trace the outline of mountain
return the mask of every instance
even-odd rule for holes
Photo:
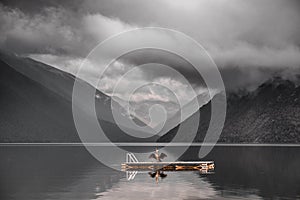
[[[138,119],[145,124],[151,127],[152,129],[157,131],[159,136],[161,136],[165,134],[192,115],[202,106],[208,103],[210,99],[209,93],[204,92],[199,95],[189,102],[182,106],[180,110],[180,104],[178,103],[167,101],[169,102],[165,102],[154,100],[148,100],[146,99],[142,101],[136,102],[132,101],[128,103],[124,100],[116,96],[112,97],[112,99],[120,104],[123,110],[119,111],[125,115],[130,116],[134,119]],[[153,117],[153,121],[151,121],[149,116],[149,111]],[[165,121],[161,115],[166,115]],[[157,105],[161,106],[155,108]],[[150,108],[153,109],[155,110],[150,110]],[[162,111],[164,108],[165,112]],[[138,122],[135,123],[139,124]]]
[[[167,119],[163,127],[160,132],[161,135],[163,135],[169,132],[174,132],[174,130],[177,130],[177,126],[189,118],[195,118],[195,111],[197,112],[198,109],[204,105],[205,105],[210,101],[210,97],[208,93],[202,93],[196,97],[186,104],[182,106],[183,107],[169,117]],[[193,132],[192,131],[189,126],[185,125],[184,127],[189,129],[189,132]],[[188,135],[188,133],[184,134],[187,135]],[[179,104],[178,107],[180,107]],[[191,120],[192,119],[188,120],[191,121]],[[183,139],[182,136],[181,139]]]
[[[73,119],[72,108],[72,93],[75,77],[72,75],[37,61],[31,59],[18,56],[4,51],[0,51],[0,108],[1,112],[0,119],[0,142],[80,142]],[[125,133],[120,127],[133,132],[130,128],[126,127],[126,123],[118,125],[116,124],[112,115],[112,109],[120,109],[120,105],[113,101],[114,108],[111,108],[112,101],[110,97],[96,90],[95,97],[95,106],[98,120],[107,137],[114,142],[129,142],[138,141],[140,140]],[[84,102],[79,102],[76,106],[82,110],[83,118],[88,121],[92,117],[90,109],[88,111]],[[81,79],[82,89],[94,91],[94,87]],[[158,138],[154,136],[149,136],[147,140],[141,141],[153,141]],[[102,142],[102,139],[95,141],[92,137],[90,142]],[[125,115],[121,120],[126,122],[127,119]]]
[[[227,104],[226,119],[222,133],[218,142],[223,143],[300,143],[300,87],[293,82],[276,77],[263,84],[254,92],[238,94],[229,94],[227,98]],[[201,118],[194,142],[202,142],[205,136],[210,120],[211,106],[211,102],[210,102],[199,109]],[[163,136],[157,141],[162,142],[168,142],[175,136],[179,126],[190,123],[195,114],[189,118]],[[185,141],[185,138],[181,138],[180,141]],[[214,98],[218,98],[217,94]],[[189,131],[187,131],[188,136]]]
[[[164,102],[156,100],[150,100],[146,99],[142,101],[137,102],[133,101],[127,102],[124,100],[118,97],[114,96],[113,100],[119,103],[124,109],[122,112],[123,113],[130,116],[138,119],[149,126],[153,128],[158,128],[156,127],[160,126],[161,120],[158,118],[153,119],[153,121],[151,121],[149,113],[150,109],[157,105],[161,106],[165,109],[168,120],[169,119],[179,112],[180,108],[179,104],[170,101],[166,102]],[[153,114],[160,114],[162,113],[158,111],[158,110],[151,113]]]
[[[72,75],[37,61],[10,53],[0,51],[0,142],[80,142],[73,119],[72,108],[72,91],[75,77]],[[225,124],[219,142],[228,143],[300,143],[300,87],[293,82],[279,78],[275,78],[263,84],[255,92],[229,94],[227,100],[227,111]],[[147,121],[141,105],[132,105],[137,109],[139,117],[126,115],[126,109],[116,101],[96,89],[95,97],[95,105],[98,121],[108,138],[114,142],[150,142],[154,141],[165,142],[170,141],[175,135],[179,127],[185,127],[186,134],[178,140],[187,141],[194,128],[192,123],[195,118],[196,114],[192,114],[193,108],[188,104],[183,107],[185,111],[182,123],[178,112],[170,117],[160,133],[161,137],[149,135],[148,139],[136,138],[124,133],[124,129],[137,135],[139,132],[128,127],[126,122],[132,118],[139,126],[144,126]],[[203,141],[210,119],[210,102],[203,106],[199,110],[201,116],[197,134],[193,141],[198,142]],[[83,118],[88,121],[91,119],[91,111],[87,110],[84,102],[79,102],[77,106],[82,110]],[[121,114],[122,123],[117,125],[112,114],[113,109]],[[81,80],[82,87],[86,90],[95,90],[90,84]],[[145,102],[145,107],[150,107],[157,102]],[[102,140],[97,141],[92,138],[90,142],[102,142]],[[167,109],[175,105],[166,105]],[[214,99],[219,97],[215,94]]]

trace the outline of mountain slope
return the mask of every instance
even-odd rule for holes
[[[80,142],[73,119],[72,110],[72,91],[75,77],[67,73],[31,59],[21,57],[0,51],[0,108],[1,112],[0,119],[0,142]],[[138,139],[132,137],[123,132],[114,121],[111,108],[111,98],[96,89],[95,100],[95,106],[98,120],[107,136],[111,141],[118,142],[134,141]],[[91,117],[90,111],[86,109],[84,102],[77,105],[83,112],[85,120],[89,120]],[[95,89],[83,80],[81,83],[84,89],[94,91]],[[147,141],[154,141],[158,137],[149,137]],[[119,109],[119,105],[114,103],[115,107],[112,109]],[[102,142],[102,138],[98,141],[91,139],[92,142]]]
[[[2,61],[0,61],[0,108],[1,112],[0,119],[0,140],[3,142],[30,142],[34,141],[53,142],[79,141],[74,124],[72,119],[71,104],[65,99],[34,81],[17,72]]]
[[[230,94],[227,100],[227,110],[225,124],[222,133],[218,142],[225,143],[300,143],[300,87],[298,87],[292,82],[287,80],[283,80],[279,78],[274,78],[259,87],[255,92],[240,96],[236,94]],[[210,119],[210,110],[211,104],[209,103],[200,109],[201,120],[200,121],[197,135],[194,140],[196,142],[202,142],[206,133]],[[174,136],[178,127],[176,127],[168,133],[160,138],[159,141],[163,142],[170,141]],[[190,118],[183,122],[187,124]]]

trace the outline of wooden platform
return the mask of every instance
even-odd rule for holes
[[[178,162],[126,162],[122,164],[121,165],[122,170],[125,171],[147,171],[151,170],[153,171],[157,170],[168,171],[183,171],[200,170],[213,171],[215,166],[213,161],[190,161],[186,162],[184,161],[180,161]]]

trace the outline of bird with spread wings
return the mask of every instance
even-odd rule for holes
[[[156,159],[157,162],[161,162],[163,158],[164,159],[166,156],[167,158],[167,155],[163,153],[159,154],[159,150],[157,149],[156,148],[155,153],[153,153],[149,156],[150,160],[151,158]]]

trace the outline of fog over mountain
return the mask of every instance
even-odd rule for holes
[[[98,2],[94,0],[65,2],[57,1],[44,1],[30,0],[25,3],[14,0],[4,1],[0,5],[1,19],[1,29],[0,46],[17,53],[24,54],[73,74],[77,72],[80,63],[95,46],[107,38],[122,31],[140,27],[155,26],[169,28],[181,31],[192,37],[206,48],[220,69],[227,89],[233,91],[246,89],[253,90],[261,84],[272,77],[275,72],[292,79],[295,72],[299,73],[300,59],[299,45],[300,41],[300,22],[299,1],[270,0],[258,1],[236,1],[228,2],[220,0],[216,1],[202,1],[193,0],[186,2],[177,0],[155,1],[146,1],[142,3],[137,0],[127,2],[111,0]],[[118,79],[124,74],[119,67],[114,67],[105,79],[109,87],[98,88],[107,94],[111,93],[111,89]],[[90,68],[86,69],[85,81],[91,82],[95,78],[94,67],[103,67],[100,62],[96,64],[91,63]],[[132,80],[137,84],[141,82],[147,82],[147,73],[141,73]],[[120,60],[120,64],[125,71],[134,66]],[[112,46],[106,55],[99,55],[104,59],[110,59],[109,52],[115,50]],[[163,36],[154,32],[150,37],[157,40]],[[178,59],[170,56],[168,64],[177,63]],[[173,77],[162,77],[157,71],[155,79],[164,79]],[[185,63],[181,63],[181,73],[188,68]],[[202,83],[190,77],[190,81],[198,85]],[[135,56],[142,60],[149,55]],[[194,98],[189,94],[185,94],[186,98]],[[116,95],[125,96],[124,91]],[[132,12],[131,8],[135,8],[135,13]],[[156,91],[158,96],[163,95]],[[177,84],[183,84],[180,80]]]
[[[148,125],[149,130],[157,129],[161,137],[199,110],[206,110],[211,99],[220,92],[220,88],[208,88],[202,76],[189,61],[168,50],[145,48],[129,52],[115,59],[112,54],[122,46],[127,46],[142,39],[141,35],[132,35],[133,39],[114,45],[107,46],[104,52],[94,60],[87,56],[100,43],[117,34],[128,31],[146,27],[161,27],[182,32],[203,46],[218,68],[222,77],[228,97],[228,109],[223,142],[235,142],[241,140],[231,134],[250,133],[249,141],[254,142],[273,141],[267,133],[265,137],[258,135],[258,130],[264,132],[267,128],[252,120],[257,117],[262,124],[267,114],[266,124],[276,116],[269,109],[262,111],[269,113],[264,115],[257,104],[250,105],[251,101],[261,103],[262,106],[286,107],[282,112],[297,106],[290,97],[298,88],[300,65],[300,3],[296,0],[258,0],[250,1],[238,0],[228,1],[218,0],[214,1],[192,0],[186,2],[178,0],[151,0],[142,1],[98,0],[50,1],[29,0],[25,2],[16,0],[1,0],[0,5],[0,27],[1,71],[2,102],[9,102],[9,106],[5,103],[1,107],[8,116],[3,115],[2,125],[3,131],[7,133],[28,126],[28,138],[16,137],[18,141],[29,140],[40,141],[39,136],[30,134],[57,132],[64,135],[54,137],[65,142],[75,131],[71,108],[73,83],[78,72],[82,72],[80,78],[85,89],[92,90],[97,89],[95,93],[97,116],[103,125],[111,128],[115,134],[120,133],[111,110],[116,109],[124,121],[122,126],[127,126],[126,122],[132,119],[141,126]],[[195,48],[190,43],[181,41],[170,33],[154,30],[146,34],[148,40],[180,47],[193,58],[199,57]],[[260,88],[275,77],[295,85],[281,90],[276,87],[267,91]],[[168,66],[182,76],[159,67],[157,63]],[[289,136],[285,135],[274,141],[290,142]],[[289,120],[276,130],[283,130],[294,120]],[[298,117],[290,112],[291,116],[275,114],[287,119]],[[239,119],[243,119],[248,125],[241,129]],[[116,140],[131,140],[124,134],[124,138],[115,137]],[[275,102],[279,94],[285,102]],[[191,107],[191,102],[196,99],[199,105]],[[3,133],[2,140],[13,139]],[[81,102],[82,109],[89,109],[85,103]],[[71,136],[71,141],[78,141],[77,136]],[[203,70],[212,70],[203,63]],[[128,89],[136,86],[140,86],[132,92]],[[237,114],[243,110],[252,114]],[[15,119],[9,113],[17,112]],[[152,137],[148,141],[156,140],[158,136]],[[165,113],[166,123],[161,122]],[[52,140],[50,135],[43,140]],[[256,128],[247,127],[254,123]],[[15,103],[20,110],[14,110]],[[240,97],[233,101],[232,96]],[[274,103],[265,105],[266,101]],[[23,92],[28,90],[28,96]],[[261,93],[262,90],[270,96]],[[278,123],[285,122],[278,119]],[[61,124],[54,128],[54,124]],[[100,77],[99,71],[103,73]]]

